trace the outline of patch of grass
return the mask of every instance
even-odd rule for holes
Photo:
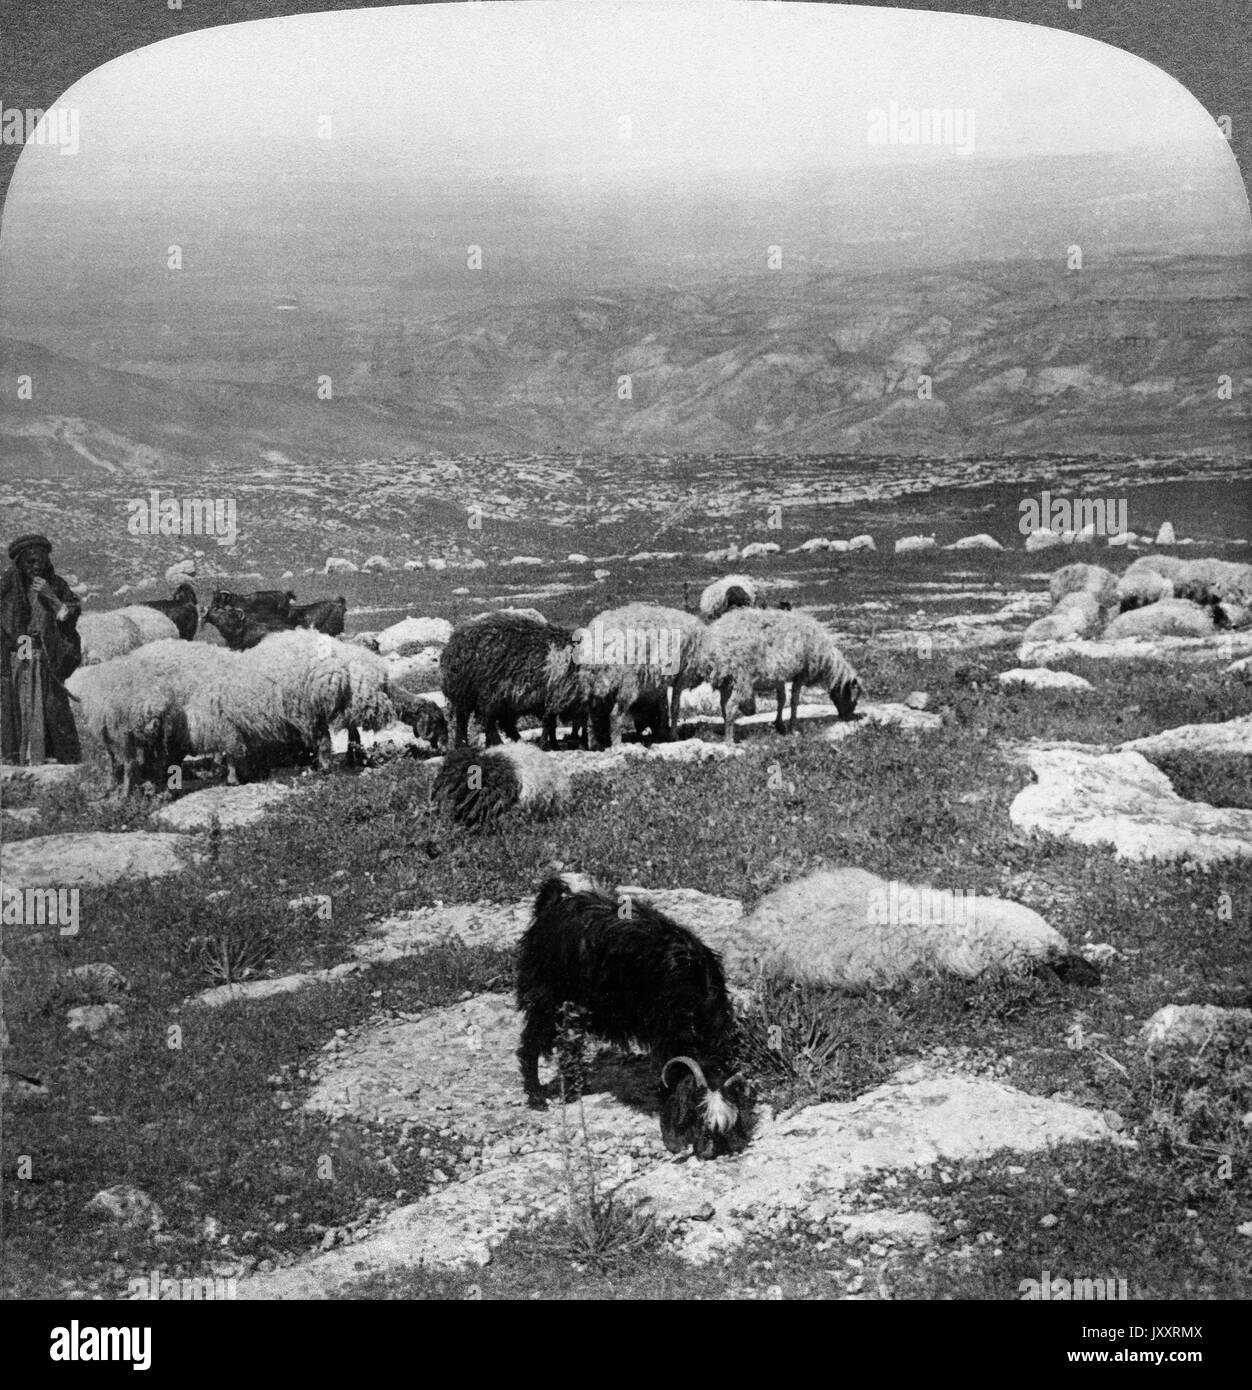
[[[1218,807],[1252,809],[1252,755],[1180,752],[1154,754],[1150,759],[1170,780],[1175,791],[1185,799],[1206,803]]]

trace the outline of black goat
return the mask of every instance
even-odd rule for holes
[[[257,645],[271,633],[291,630],[291,623],[273,614],[249,615],[238,607],[213,605],[206,615],[204,621],[218,630],[227,646],[233,650],[240,651],[249,649]]]
[[[734,1021],[720,958],[691,932],[644,902],[628,902],[601,890],[575,891],[560,877],[545,881],[536,898],[533,920],[520,942],[516,1001],[526,1017],[518,1053],[525,1090],[532,1107],[547,1104],[538,1076],[538,1059],[556,1049],[563,1011],[572,1007],[586,1031],[622,1048],[633,1042],[648,1046],[657,1065],[662,1135],[669,1151],[680,1153],[690,1146],[701,1159],[743,1150],[749,1138],[747,1082],[729,1065],[734,1046]]]
[[[180,638],[189,641],[194,639],[199,625],[199,614],[195,589],[188,583],[184,582],[178,585],[170,599],[155,599],[143,601],[143,606],[148,606],[164,614],[172,620],[178,630]]]
[[[238,608],[249,616],[272,616],[286,620],[296,597],[294,591],[256,591],[250,594],[240,594],[224,590],[214,591],[209,609],[226,608]]]
[[[288,620],[291,625],[321,632],[339,638],[344,632],[346,609],[346,599],[341,596],[335,599],[318,600],[305,605],[292,605],[288,614]]]

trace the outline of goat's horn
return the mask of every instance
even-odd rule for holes
[[[691,1057],[684,1055],[680,1055],[672,1058],[667,1062],[662,1070],[661,1079],[663,1085],[667,1085],[666,1078],[670,1067],[676,1064],[684,1064],[690,1069],[699,1085],[707,1090],[708,1084],[700,1064]]]
[[[745,1074],[741,1071],[736,1071],[722,1083],[722,1089],[724,1090],[736,1082],[745,1080]]]

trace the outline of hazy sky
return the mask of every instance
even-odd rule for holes
[[[974,111],[973,157],[1120,150],[1156,142],[1220,141],[1212,120],[1179,83],[1135,56],[1054,29],[958,16],[828,5],[628,0],[529,0],[506,4],[458,3],[292,17],[231,26],[175,38],[118,58],[79,81],[57,104],[79,108],[81,151],[73,160],[37,148],[25,151],[12,187],[19,194],[28,180],[78,187],[139,183],[169,167],[262,176],[372,163],[402,178],[404,170],[610,176],[642,169],[809,168],[916,159],[969,158],[970,150],[868,143],[868,111],[896,104]]]

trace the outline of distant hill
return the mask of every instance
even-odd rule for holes
[[[169,477],[200,472],[217,461],[319,462],[378,456],[504,451],[865,452],[924,456],[973,453],[1245,451],[1249,428],[1247,351],[1252,323],[1252,259],[1191,256],[1159,260],[1135,257],[1067,272],[1063,259],[852,275],[768,271],[698,289],[659,285],[473,310],[379,333],[319,334],[318,349],[302,362],[297,340],[282,364],[284,381],[269,385],[172,380],[85,364],[32,345],[0,339],[4,381],[27,372],[35,385],[31,402],[16,402],[10,386],[0,409],[0,438],[7,463],[21,473],[90,469]],[[317,378],[330,374],[335,398],[317,400]],[[1233,399],[1218,398],[1222,373],[1233,377]],[[930,399],[919,398],[920,377],[930,378]]]

